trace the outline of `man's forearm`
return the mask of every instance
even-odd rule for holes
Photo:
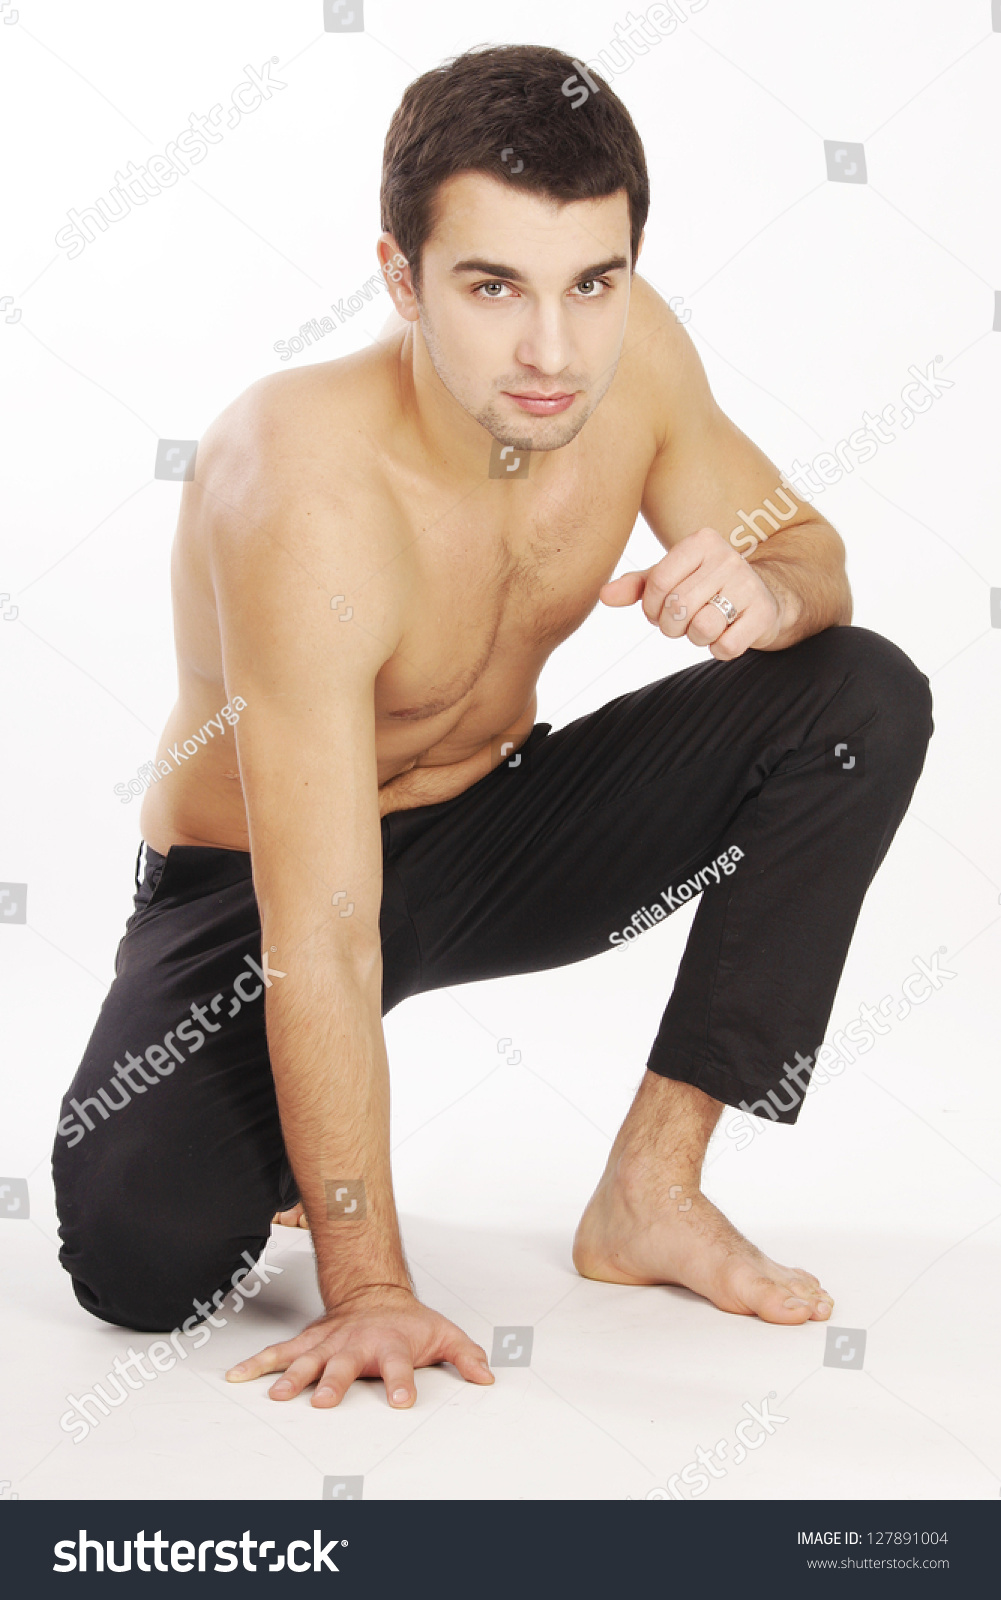
[[[852,597],[845,570],[843,541],[831,525],[821,519],[782,530],[780,535],[760,544],[745,558],[777,600],[780,608],[780,632],[769,645],[754,647],[775,650],[784,649],[831,626],[850,624],[853,612]]]
[[[267,1029],[270,1055],[285,1142],[314,1240],[318,1280],[325,1307],[330,1309],[355,1290],[370,1284],[394,1284],[413,1290],[404,1255],[392,1188],[389,1141],[389,1073],[381,1015],[381,960],[367,974],[328,961],[321,967],[312,961],[267,992]]]

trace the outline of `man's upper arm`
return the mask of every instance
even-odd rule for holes
[[[235,732],[248,821],[255,887],[266,949],[276,945],[275,967],[304,958],[370,964],[380,950],[379,921],[382,893],[382,851],[375,741],[374,682],[399,640],[393,584],[378,574],[380,552],[358,534],[357,508],[323,494],[290,493],[268,493],[254,521],[225,512],[215,517],[210,546],[227,694],[247,702]],[[332,599],[354,593],[365,596],[346,620],[347,604]]]
[[[716,403],[692,339],[660,296],[644,283],[640,291],[641,322],[637,330],[637,355],[644,367],[644,386],[661,424],[661,445],[646,481],[641,508],[644,519],[667,550],[689,535],[708,525],[726,538],[740,523],[740,512],[752,513],[769,496],[773,501],[781,480],[778,467],[729,419]],[[790,528],[819,518],[811,506],[789,493],[800,509],[784,525]],[[779,500],[780,510],[789,509]]]

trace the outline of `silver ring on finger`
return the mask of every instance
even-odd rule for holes
[[[738,613],[730,601],[723,595],[722,591],[718,591],[707,603],[715,606],[725,618],[725,622],[727,627],[733,623],[737,618]]]

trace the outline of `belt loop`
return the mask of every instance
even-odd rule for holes
[[[137,854],[135,869],[135,885],[137,894],[140,888],[139,865],[139,861],[146,844],[145,840],[141,840]]]

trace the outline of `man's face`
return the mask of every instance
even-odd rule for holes
[[[559,450],[576,436],[611,384],[620,354],[629,303],[630,217],[625,190],[603,199],[557,203],[481,173],[463,173],[445,182],[437,196],[437,225],[423,248],[420,324],[430,358],[439,379],[457,402],[499,442],[532,451]]]

